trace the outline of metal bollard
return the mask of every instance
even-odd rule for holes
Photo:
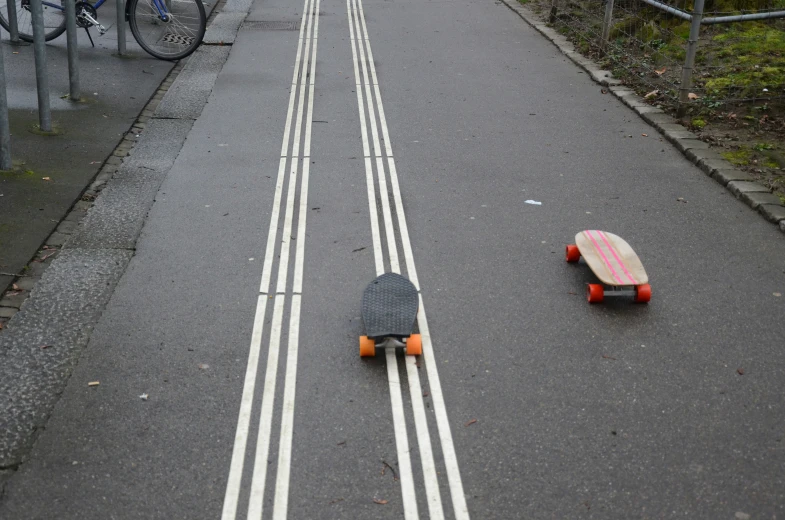
[[[606,0],[606,3],[604,16],[602,30],[602,34],[600,42],[600,49],[604,56],[607,48],[607,44],[610,38],[610,32],[613,13],[614,0]]]
[[[126,52],[126,46],[125,5],[123,0],[116,0],[117,31],[118,47],[118,54],[123,56]]]
[[[79,101],[81,97],[78,57],[77,30],[75,8],[75,0],[64,0],[65,8],[67,39],[67,47],[69,78],[69,98],[73,101]]]
[[[692,15],[689,37],[684,66],[683,64],[679,96],[679,106],[677,110],[677,116],[682,117],[686,114],[689,100],[689,92],[692,87],[692,78],[695,60],[699,38],[700,28],[702,22],[704,6],[704,0],[695,0]]]
[[[44,132],[52,132],[52,127],[51,114],[49,94],[50,93],[46,65],[45,34],[42,0],[31,0],[32,27],[33,29],[35,66],[38,100],[39,118],[40,130]]]
[[[4,58],[2,50],[0,48],[0,170],[12,170],[12,163],[10,149],[10,137],[9,120],[7,99],[5,73],[4,68]]]
[[[13,44],[20,44],[20,39],[18,33],[18,26],[17,13],[15,1],[9,0],[7,5],[9,26],[10,40]]]

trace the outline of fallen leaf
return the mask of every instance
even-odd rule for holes
[[[46,349],[52,347],[52,345],[41,345],[40,348],[42,349]]]
[[[477,422],[479,420],[475,419],[473,419],[471,420],[465,424],[465,427],[467,427]]]
[[[96,386],[100,385],[100,382],[98,381],[93,381],[88,383],[88,386]]]
[[[602,358],[612,360],[616,360],[616,358],[606,355],[602,355]]]
[[[665,67],[662,68],[654,71],[658,76],[660,76],[666,72],[667,68]]]
[[[12,284],[12,290],[17,291],[22,291],[22,290],[16,283]]]
[[[375,498],[374,497],[373,502],[377,504],[384,505],[388,503],[388,500],[387,500]]]
[[[601,89],[601,93],[603,94],[607,94],[608,91],[605,89]]]
[[[781,297],[783,293],[775,292],[774,291],[773,296],[777,297]]]
[[[2,322],[0,322],[0,329],[1,331],[4,327],[4,323]]]
[[[50,177],[43,177],[42,180],[46,181],[50,181],[51,180]]]
[[[738,368],[736,372],[739,374],[737,375],[744,375],[745,372],[743,368]]]
[[[209,365],[204,363],[200,363],[198,366],[199,369],[201,370],[205,370],[209,369]]]
[[[653,90],[645,95],[644,98],[647,99],[655,97],[658,95],[659,95],[659,90]]]
[[[648,134],[642,133],[641,135],[644,137],[648,137]]]
[[[689,93],[688,95],[688,99],[691,100],[695,100],[699,99],[699,96],[697,94],[693,93]]]

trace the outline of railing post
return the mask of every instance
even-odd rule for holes
[[[603,55],[605,54],[610,36],[610,31],[613,13],[614,0],[606,0],[605,10],[602,29],[602,35],[599,44],[600,49]]]
[[[116,0],[117,36],[117,44],[118,54],[122,55],[126,54],[125,9],[125,4],[123,0]]]
[[[551,7],[549,19],[549,23],[554,23],[556,20],[558,5],[558,0],[551,0]]]
[[[678,117],[683,117],[686,113],[690,90],[692,87],[692,78],[699,38],[701,22],[703,18],[704,4],[704,0],[695,0],[692,15],[689,37],[686,53],[685,62],[683,66],[681,80],[679,95],[679,106],[677,112]]]
[[[16,5],[15,1],[9,0],[7,4],[8,17],[10,38],[11,43],[16,44],[20,44],[20,39],[18,33],[18,25]]]
[[[44,24],[42,0],[31,0],[32,30],[33,28],[35,66],[38,100],[39,120],[40,130],[44,132],[52,132],[52,127],[49,93],[49,85],[47,73],[46,53],[45,46],[45,29]]]
[[[9,121],[4,64],[4,58],[2,50],[0,48],[0,170],[12,170],[12,163],[10,149],[10,136]]]
[[[75,0],[64,0],[66,21],[67,43],[68,66],[69,72],[69,99],[73,101],[79,101],[81,97],[79,71],[78,55],[77,30],[75,8]]]

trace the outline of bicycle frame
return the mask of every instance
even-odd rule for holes
[[[152,2],[159,15],[162,19],[166,17],[168,13],[165,2],[164,0],[152,0]],[[45,1],[42,4],[49,7],[63,11],[65,9],[60,5]],[[93,6],[96,10],[102,6],[107,0],[98,0]],[[127,7],[126,7],[125,17],[127,21],[129,17],[129,14]],[[129,5],[126,2],[126,6]]]

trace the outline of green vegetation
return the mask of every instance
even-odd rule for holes
[[[706,124],[705,120],[698,118],[696,118],[691,121],[691,126],[696,129],[700,130],[704,128]]]
[[[741,147],[737,150],[722,152],[721,154],[724,158],[736,166],[745,166],[751,163],[752,158],[750,150],[743,147]]]

